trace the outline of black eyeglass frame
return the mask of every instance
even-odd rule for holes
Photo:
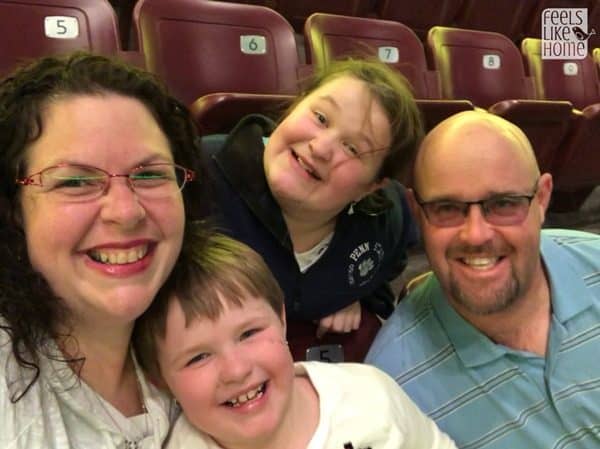
[[[463,225],[472,205],[479,205],[486,220],[492,224],[499,226],[515,225],[523,221],[527,215],[526,213],[521,220],[504,224],[505,223],[496,223],[489,221],[488,217],[490,212],[489,202],[505,199],[522,199],[527,200],[527,213],[532,203],[538,192],[539,182],[539,177],[535,183],[532,193],[528,195],[524,194],[504,194],[496,195],[483,199],[475,201],[468,201],[450,200],[444,199],[428,201],[423,201],[417,191],[413,188],[413,193],[416,201],[423,211],[428,221],[433,225],[439,227],[451,227]],[[434,219],[432,220],[427,206],[440,203],[451,203],[460,207],[462,218],[460,222],[448,224],[442,224]]]

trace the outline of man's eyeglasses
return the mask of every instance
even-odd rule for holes
[[[139,197],[147,199],[157,199],[167,197],[174,192],[181,190],[187,182],[192,181],[195,177],[194,171],[175,164],[167,163],[153,163],[139,166],[124,174],[114,174],[96,167],[74,164],[61,164],[49,167],[23,178],[17,179],[16,183],[25,186],[39,186],[43,192],[53,192],[68,201],[86,201],[95,199],[103,195],[108,189],[111,178],[120,177],[126,178],[130,187]]]
[[[479,205],[487,222],[494,225],[503,226],[515,225],[521,223],[527,216],[531,202],[537,193],[537,180],[532,194],[528,195],[514,195],[510,194],[493,196],[482,200],[465,202],[461,201],[447,200],[423,201],[415,191],[415,198],[417,202],[423,210],[428,220],[432,225],[440,227],[448,227],[459,226],[463,224],[470,210],[471,205]]]

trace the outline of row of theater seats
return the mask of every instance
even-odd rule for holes
[[[591,55],[580,61],[541,60],[539,39],[529,38],[522,41],[521,50],[504,34],[435,26],[429,29],[425,46],[410,28],[396,21],[316,13],[306,20],[304,32],[307,66],[300,63],[295,32],[289,22],[272,8],[205,0],[138,0],[134,12],[134,20],[139,38],[140,54],[121,51],[114,11],[106,0],[36,0],[35,5],[25,0],[0,0],[0,24],[8,40],[0,48],[0,73],[8,71],[20,59],[80,48],[120,56],[139,64],[158,74],[180,100],[189,105],[200,128],[205,132],[225,132],[246,112],[272,112],[297,92],[299,79],[311,71],[327,65],[331,59],[347,55],[376,55],[404,74],[411,83],[428,128],[455,112],[479,107],[504,117],[520,126],[531,140],[542,170],[553,172],[557,193],[554,210],[576,209],[600,180],[600,154],[595,143],[600,137],[600,96],[598,70]],[[593,53],[600,61],[600,49]]]
[[[600,0],[503,0],[499,1],[483,0],[430,0],[410,1],[388,0],[248,0],[235,0],[235,3],[256,4],[266,6],[275,10],[286,18],[298,33],[301,33],[306,20],[312,13],[317,12],[360,17],[367,17],[398,21],[410,27],[424,41],[430,27],[437,26],[446,26],[502,33],[518,44],[524,36],[540,37],[542,11],[547,8],[585,8],[588,12],[588,29],[595,28],[600,31]],[[110,0],[118,11],[119,19],[123,42],[127,45],[132,44],[135,48],[138,43],[129,41],[132,13],[136,0]],[[600,33],[591,37],[590,46],[600,46]]]

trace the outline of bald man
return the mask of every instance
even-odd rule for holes
[[[567,230],[541,230],[552,191],[552,175],[540,174],[530,142],[518,127],[488,112],[471,111],[458,114],[437,125],[425,138],[415,159],[414,188],[409,194],[410,205],[419,224],[426,253],[433,271],[403,300],[381,330],[365,360],[387,371],[429,416],[464,449],[600,448],[600,235]]]

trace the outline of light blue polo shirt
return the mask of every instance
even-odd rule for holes
[[[390,374],[428,415],[464,449],[558,449],[567,448],[588,449],[600,447],[600,235],[568,230],[543,230],[541,242],[541,253],[550,281],[553,313],[546,357],[511,349],[493,342],[458,315],[448,303],[436,278],[431,276],[400,303],[393,315],[386,322],[373,344],[366,360]]]

